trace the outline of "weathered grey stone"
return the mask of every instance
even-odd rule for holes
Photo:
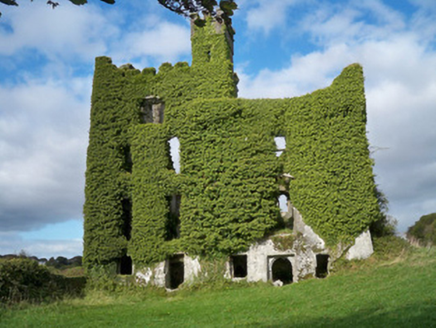
[[[143,269],[136,272],[136,279],[137,283],[144,285],[151,284],[160,287],[166,287],[168,279],[169,260],[158,263],[154,269],[148,267]],[[192,258],[184,254],[183,260],[184,270],[184,282],[191,282],[197,277],[201,270],[201,266],[198,258]]]
[[[315,233],[311,227],[305,224],[301,215],[297,209],[293,206],[294,228],[295,235],[302,234],[305,244],[310,247],[316,249],[320,251],[325,249],[325,242]]]
[[[185,255],[184,260],[184,278],[185,282],[191,282],[198,276],[201,271],[201,266],[198,257],[194,258]]]
[[[347,260],[360,259],[365,259],[369,257],[373,252],[373,247],[371,237],[369,230],[365,232],[364,232],[356,238],[355,243],[348,251],[346,255]]]
[[[283,282],[281,280],[277,280],[273,282],[273,284],[275,287],[279,287],[283,286]]]

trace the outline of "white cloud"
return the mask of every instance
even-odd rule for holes
[[[127,61],[132,58],[143,58],[148,56],[155,57],[162,62],[174,62],[179,56],[190,54],[190,31],[189,27],[179,25],[164,21],[149,29],[143,29],[126,34],[118,45],[114,47],[112,57],[118,61]]]
[[[273,71],[266,69],[261,71],[255,76],[248,76],[243,73],[237,73],[240,78],[239,88],[241,97],[256,98],[260,96],[277,98],[298,96],[328,86],[337,73],[344,67],[344,63],[352,63],[355,59],[348,49],[345,45],[339,44],[332,47],[323,52],[313,52],[305,56],[298,55],[291,58],[291,62],[289,66],[281,70]]]
[[[89,63],[93,62],[94,57],[105,55],[109,56],[121,64],[137,59],[141,65],[147,64],[148,57],[154,57],[161,61],[175,61],[179,56],[190,54],[190,31],[188,23],[182,25],[169,22],[151,11],[141,15],[136,13],[135,22],[124,22],[124,17],[113,10],[104,10],[91,4],[84,7],[65,4],[53,10],[44,3],[37,3],[33,4],[25,3],[19,10],[6,12],[2,18],[7,23],[0,27],[0,55],[20,57],[23,51],[36,51],[44,55],[53,63],[66,66],[69,62],[74,66],[79,60]]]
[[[303,31],[309,34],[314,42],[321,46],[329,46],[340,43],[352,44],[356,44],[370,40],[382,40],[390,37],[393,32],[398,32],[405,27],[405,23],[403,15],[384,5],[382,1],[376,0],[371,0],[363,2],[351,2],[348,5],[343,3],[338,4],[326,3],[322,3],[317,6],[317,10],[303,18],[301,24]]]
[[[21,51],[31,49],[35,49],[50,58],[55,59],[61,57],[65,60],[81,58],[87,60],[106,51],[106,45],[105,41],[116,36],[119,32],[117,27],[112,23],[109,17],[105,17],[97,7],[90,5],[85,10],[75,6],[60,6],[53,10],[44,3],[24,3],[16,10],[11,10],[4,14],[1,19],[6,21],[7,26],[0,34],[0,55],[15,55]]]
[[[254,2],[257,5],[253,8],[254,7],[249,7],[246,18],[247,24],[249,29],[260,30],[266,34],[268,34],[273,29],[284,25],[288,16],[287,9],[298,2],[295,0],[258,0],[249,3],[251,6]],[[242,10],[246,4],[249,4],[244,2],[239,6]]]
[[[0,254],[4,255],[9,254],[14,254],[18,255],[23,250],[28,256],[36,256],[39,258],[45,257],[46,258],[62,256],[69,258],[76,256],[81,255],[83,251],[83,239],[77,239],[41,240],[36,239],[30,240],[25,240],[15,233],[10,233],[0,232]]]
[[[57,81],[30,81],[26,84],[9,87],[0,87],[0,128],[2,132],[0,143],[0,157],[4,159],[0,164],[0,222],[1,230],[27,230],[36,228],[48,223],[81,217],[83,200],[84,178],[89,111],[90,78],[86,79],[70,79],[72,88]],[[74,91],[81,92],[75,96]]]

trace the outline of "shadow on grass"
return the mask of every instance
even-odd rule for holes
[[[278,321],[273,324],[257,323],[250,323],[242,327],[261,327],[278,328],[291,327],[295,328],[310,327],[329,327],[342,328],[381,327],[393,327],[397,328],[406,327],[436,327],[436,305],[434,300],[429,300],[404,306],[394,310],[385,310],[382,308],[374,307],[369,309],[357,310],[351,315],[343,317],[337,318],[329,316],[324,316],[316,318],[302,318],[290,317],[287,319]]]

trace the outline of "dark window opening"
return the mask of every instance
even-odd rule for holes
[[[184,281],[184,255],[175,255],[168,260],[167,283],[167,288],[171,289],[175,289],[179,287]]]
[[[233,271],[233,277],[236,278],[245,278],[247,275],[247,255],[233,255],[235,256],[231,256],[231,263]]]
[[[163,123],[165,105],[159,97],[151,96],[147,96],[142,102],[140,108],[143,123]]]
[[[124,236],[127,240],[131,240],[132,220],[132,203],[130,199],[126,198],[122,199],[122,203],[123,217],[122,216],[123,221],[122,232]]]
[[[124,255],[120,260],[119,264],[119,268],[118,273],[121,275],[131,275],[132,273],[132,266],[133,268],[132,260],[130,256]]]
[[[131,173],[132,171],[133,163],[132,158],[130,145],[126,145],[128,146],[124,146],[122,150],[124,159],[123,167],[125,171]]]
[[[329,255],[323,254],[317,254],[316,257],[317,266],[316,267],[316,277],[320,278],[324,278],[328,276],[328,269]]]
[[[283,284],[289,284],[293,282],[292,265],[290,261],[286,258],[281,257],[279,258],[278,258],[273,262],[271,270],[272,274],[272,280],[275,281],[279,280],[283,282]]]
[[[168,214],[167,227],[167,240],[171,240],[173,239],[180,238],[180,213],[181,195],[171,195],[173,196],[166,198],[168,199],[169,207],[170,210]]]

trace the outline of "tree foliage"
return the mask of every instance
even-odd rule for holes
[[[216,7],[218,6],[218,2],[215,0],[158,0],[159,3],[170,10],[183,15],[188,16],[193,13],[206,12],[215,16],[216,12]],[[233,14],[233,10],[237,9],[237,4],[232,0],[221,0],[219,3],[219,8],[225,13],[230,16]]]
[[[222,11],[221,17],[226,20],[233,15],[233,11],[237,9],[237,4],[232,0],[223,0],[219,1],[213,0],[158,0],[159,4],[176,13],[188,17],[193,14],[197,14],[201,12],[215,17],[217,14],[217,7]],[[10,6],[19,6],[17,0],[0,0],[0,3]],[[86,0],[67,0],[76,5],[83,5],[89,2]],[[46,3],[54,8],[59,7],[59,2],[50,0]],[[114,4],[116,0],[99,0],[108,4]],[[199,26],[205,21],[197,17],[196,22]]]
[[[420,243],[424,245],[431,244],[436,245],[436,213],[426,215],[422,216],[414,225],[408,228],[407,235],[408,238],[417,240]]]

